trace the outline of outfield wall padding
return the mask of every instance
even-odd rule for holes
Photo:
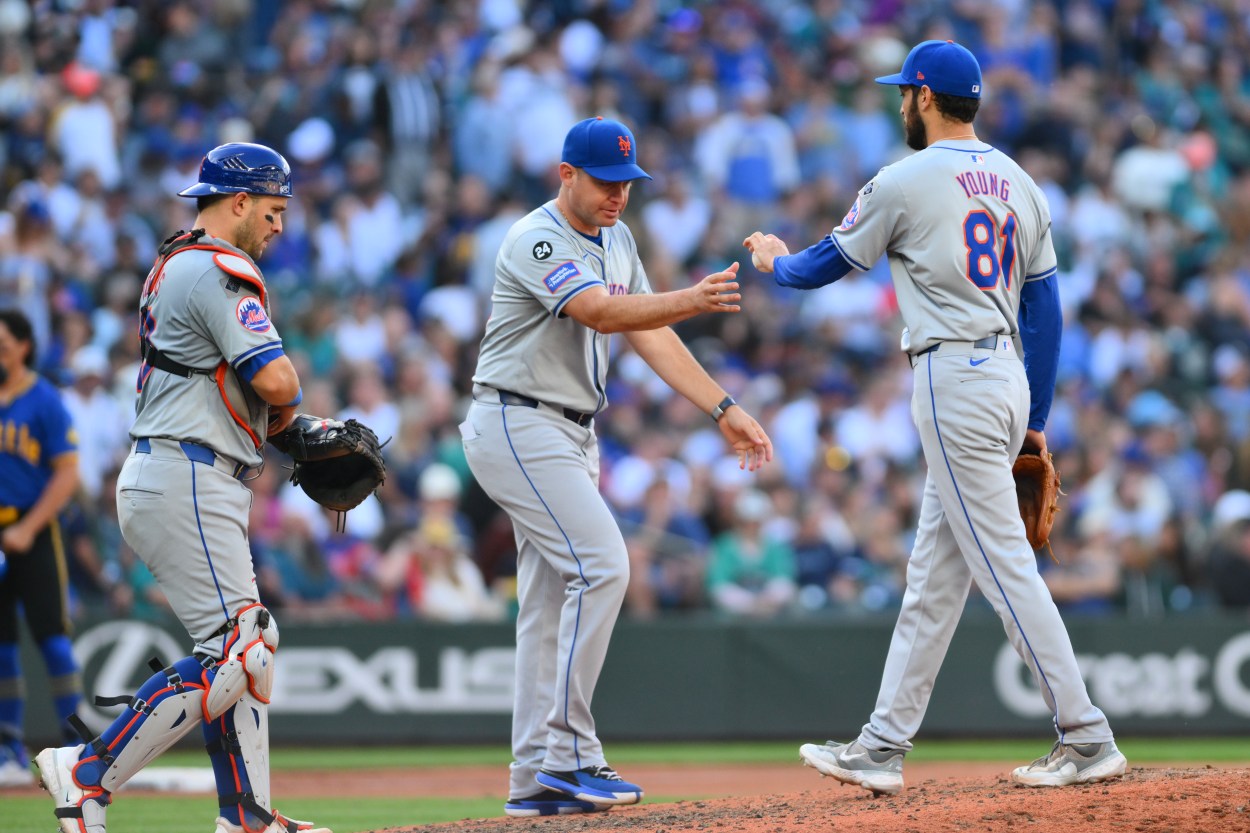
[[[892,618],[787,620],[760,622],[699,617],[620,622],[594,699],[599,734],[606,739],[816,739],[852,737],[872,711],[893,624]],[[278,743],[508,742],[514,661],[513,629],[508,625],[440,625],[413,622],[318,625],[283,622],[271,718],[271,736]],[[1091,695],[1121,734],[1250,734],[1250,619],[1216,615],[1143,621],[1117,618],[1070,619],[1069,630]],[[997,618],[974,610],[962,621],[935,686],[922,734],[961,737],[1049,734],[1050,716],[1037,688],[1008,644]],[[89,695],[131,694],[149,673],[146,661],[154,655],[167,662],[186,654],[190,644],[176,622],[90,621],[78,626],[75,642]],[[55,738],[55,728],[45,674],[37,652],[28,641],[21,652],[29,690],[27,728],[33,742]],[[97,731],[120,709],[84,705],[84,718]]]

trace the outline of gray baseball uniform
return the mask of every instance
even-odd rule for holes
[[[517,661],[510,796],[516,799],[533,793],[538,769],[569,771],[605,763],[589,706],[628,582],[628,562],[622,534],[598,490],[599,454],[591,417],[605,406],[609,339],[560,313],[572,297],[595,285],[617,295],[651,292],[631,233],[623,223],[601,229],[601,246],[573,229],[551,201],[515,223],[498,254],[491,310],[474,379],[474,401],[461,428],[468,463],[482,487],[512,518],[518,553]]]
[[[917,536],[907,570],[907,587],[889,651],[875,711],[859,738],[868,749],[908,749],[925,713],[932,687],[974,580],[1001,618],[1009,639],[1036,678],[1064,743],[1095,743],[1113,739],[1106,717],[1090,702],[1065,626],[1038,570],[1018,512],[1011,466],[1024,441],[1030,410],[1030,386],[1016,346],[1021,289],[1026,281],[1054,279],[1056,260],[1050,234],[1050,211],[1039,188],[1011,158],[976,140],[946,140],[881,170],[859,193],[856,203],[830,238],[844,260],[864,270],[886,252],[904,323],[903,349],[911,355],[915,373],[912,409],[928,466]]]
[[[263,280],[254,262],[238,248],[206,236],[195,245],[175,252],[149,276],[142,299],[144,336],[165,361],[193,370],[186,376],[155,366],[150,353],[140,373],[136,420],[130,432],[136,443],[120,474],[118,486],[118,511],[123,536],[153,572],[178,617],[198,643],[195,651],[221,657],[223,635],[208,638],[245,605],[258,601],[246,527],[252,493],[238,480],[262,460],[260,449],[266,434],[267,405],[240,378],[282,353],[281,339],[270,320]]]

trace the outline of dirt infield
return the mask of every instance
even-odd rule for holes
[[[1093,786],[1052,789],[1024,789],[1006,781],[1011,763],[909,763],[906,768],[907,787],[899,796],[874,798],[864,790],[839,784],[797,764],[744,766],[628,766],[626,776],[645,785],[650,795],[704,795],[707,799],[619,808],[606,813],[537,819],[500,818],[391,829],[387,833],[596,833],[810,833],[814,831],[869,830],[873,833],[1018,833],[1025,830],[1118,831],[1142,833],[1250,833],[1250,768],[1132,767],[1124,779]],[[506,769],[457,767],[440,770],[378,770],[319,775],[275,775],[275,792],[287,796],[336,794],[393,795],[501,796],[506,788]]]

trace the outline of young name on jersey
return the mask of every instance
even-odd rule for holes
[[[956,176],[956,180],[969,198],[982,195],[996,197],[1004,202],[1008,202],[1010,195],[1010,182],[1005,178],[993,173],[981,171],[968,171]]]

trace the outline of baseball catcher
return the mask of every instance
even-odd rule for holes
[[[1057,497],[1061,492],[1061,478],[1053,463],[1053,455],[1048,451],[1040,452],[1021,452],[1013,466],[1012,472],[1015,481],[1019,508],[1029,543],[1035,550],[1049,545],[1049,537],[1058,509]]]
[[[295,465],[290,480],[321,506],[343,513],[357,506],[385,482],[386,468],[381,453],[382,446],[373,430],[352,418],[345,422],[300,413],[296,415],[288,428],[268,439],[274,446],[291,457]]]

